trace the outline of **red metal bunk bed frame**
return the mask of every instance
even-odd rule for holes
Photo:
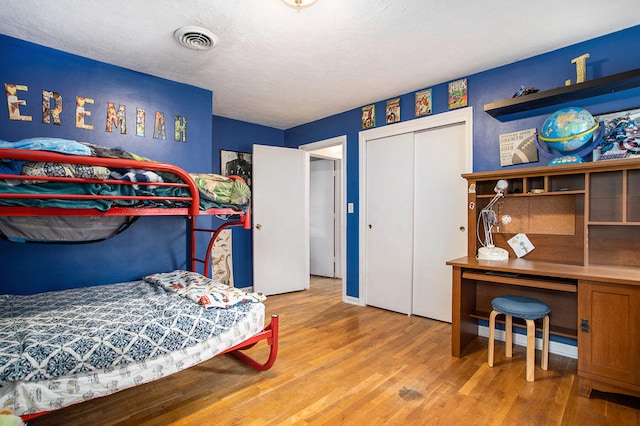
[[[128,159],[70,155],[46,151],[0,148],[0,160],[5,159],[39,162],[49,162],[101,166],[109,168],[132,169],[141,169],[174,174],[181,179],[183,183],[164,182],[147,184],[157,186],[185,187],[189,190],[190,197],[129,196],[111,196],[68,194],[18,194],[0,193],[0,198],[5,199],[31,198],[44,199],[89,200],[97,199],[153,201],[160,200],[183,201],[191,204],[186,207],[113,207],[106,211],[94,209],[73,209],[53,207],[0,206],[0,216],[149,216],[168,215],[187,216],[189,220],[190,240],[190,251],[189,255],[191,271],[195,271],[198,263],[204,263],[204,273],[207,277],[210,272],[210,259],[215,240],[222,230],[234,226],[241,226],[245,229],[251,229],[250,208],[245,211],[239,211],[232,208],[215,208],[204,210],[199,209],[200,197],[198,188],[189,173],[177,166],[161,162],[132,160]],[[272,315],[270,323],[260,332],[243,342],[222,352],[218,355],[229,353],[257,370],[264,371],[269,369],[275,362],[278,350],[278,333],[279,319],[277,315]],[[0,174],[0,179],[23,180],[44,180],[53,182],[102,183],[145,186],[145,183],[110,179],[105,180],[80,178],[37,176],[28,176],[8,174]],[[199,215],[236,216],[236,220],[226,222],[216,229],[197,228],[197,219]],[[258,362],[243,352],[263,340],[270,346],[269,355],[265,363]],[[213,232],[204,260],[196,257],[196,236],[198,232]],[[234,179],[242,179],[236,176],[229,176]]]

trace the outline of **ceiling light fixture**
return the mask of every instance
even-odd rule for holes
[[[299,10],[305,8],[312,6],[317,0],[282,0],[284,3],[291,7]]]
[[[218,44],[218,38],[211,31],[195,26],[187,26],[177,29],[174,33],[175,38],[182,46],[195,50],[208,50],[214,47]]]

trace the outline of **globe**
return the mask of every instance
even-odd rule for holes
[[[598,127],[598,123],[594,118],[587,110],[576,107],[569,107],[558,110],[546,119],[538,136],[538,139],[546,143],[549,148],[562,153],[571,152],[579,149],[591,141],[594,133]]]

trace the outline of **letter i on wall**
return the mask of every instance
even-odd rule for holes
[[[9,120],[32,121],[32,116],[24,116],[20,114],[20,106],[26,106],[26,101],[18,98],[18,91],[28,91],[28,87],[23,85],[7,84],[5,82],[5,88],[8,106],[9,116]]]
[[[143,109],[138,108],[137,110],[136,108],[136,136],[140,136],[144,137],[145,135],[145,110]]]

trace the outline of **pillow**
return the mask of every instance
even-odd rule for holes
[[[195,272],[180,270],[174,270],[173,272],[153,274],[143,277],[144,281],[157,285],[167,291],[176,293],[180,296],[199,304],[206,309],[217,308],[230,308],[241,303],[256,303],[264,301],[267,298],[261,292],[248,293],[236,288],[228,286],[217,281],[213,280]]]
[[[215,174],[191,174],[199,190],[203,197],[219,204],[229,204],[241,206],[248,204],[251,194],[250,188],[243,182],[219,175]]]
[[[37,176],[62,177],[84,178],[93,179],[106,179],[110,176],[110,171],[107,167],[76,164],[59,163],[49,162],[28,162],[23,165],[22,170],[22,175]]]

